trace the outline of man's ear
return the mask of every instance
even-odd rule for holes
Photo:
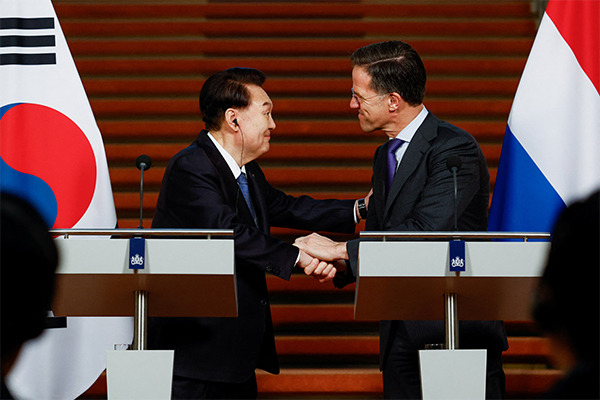
[[[238,120],[237,119],[238,115],[237,111],[232,108],[230,108],[225,111],[225,122],[231,129],[235,131],[239,130]]]
[[[387,99],[389,111],[394,112],[402,108],[405,102],[399,94],[395,92],[393,92],[389,94]]]

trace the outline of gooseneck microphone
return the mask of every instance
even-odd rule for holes
[[[457,203],[457,172],[460,168],[462,164],[462,160],[457,156],[451,156],[447,158],[446,163],[447,168],[451,171],[453,175],[454,189],[454,230],[458,232],[458,225],[457,220],[458,216]]]
[[[140,223],[138,229],[143,229],[143,182],[144,178],[143,178],[145,170],[149,170],[152,164],[151,158],[147,155],[140,155],[136,160],[136,167],[141,171],[140,188]]]

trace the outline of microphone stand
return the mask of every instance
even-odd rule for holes
[[[147,290],[135,290],[135,303],[134,326],[134,333],[133,350],[146,350],[147,344],[147,320],[148,300],[149,294]],[[138,229],[143,229],[143,178],[144,170],[151,169],[152,161],[150,157],[146,155],[140,155],[136,160],[136,166],[141,171],[140,188],[140,223]]]
[[[458,232],[457,212],[458,214],[457,201],[457,167],[452,167],[453,180],[454,186],[454,230]]]
[[[144,170],[143,166],[140,170],[141,171],[140,188],[140,220],[139,224],[138,229],[143,229],[143,180]]]
[[[137,168],[141,171],[140,188],[140,223],[138,229],[143,229],[143,192],[144,170],[149,170],[152,164],[152,161],[150,157],[146,155],[140,155],[136,160],[136,164]]]
[[[457,172],[462,164],[462,160],[457,156],[451,156],[446,160],[446,164],[447,168],[451,171],[453,176],[454,190],[454,230],[458,232],[458,224],[457,220],[458,216],[457,217],[458,212],[457,203]]]
[[[445,310],[444,308],[445,341],[445,349],[454,350],[458,348],[459,325],[458,320],[457,305],[458,301],[457,294],[453,292],[447,292],[444,295]],[[462,160],[457,156],[451,156],[446,161],[447,168],[452,172],[454,185],[454,230],[458,232],[458,220],[457,216],[458,212],[457,201],[457,172],[462,164]]]

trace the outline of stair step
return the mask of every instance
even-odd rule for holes
[[[311,369],[282,369],[279,375],[273,375],[257,369],[257,381],[259,398],[275,397],[281,399],[308,399],[312,396],[319,396],[316,398],[352,398],[356,396],[363,399],[368,398],[381,398],[383,391],[381,372],[375,367],[370,368]],[[505,373],[507,398],[529,398],[536,397],[550,388],[564,375],[561,371],[554,370],[507,369]],[[95,383],[79,399],[106,398],[107,389],[105,372],[103,372]]]
[[[354,315],[354,304],[271,304],[271,308],[274,325],[282,324],[330,322],[343,323],[350,323],[355,322]],[[505,326],[509,336],[515,331],[526,329],[532,332],[536,332],[534,323],[530,321],[505,321]],[[529,350],[519,350],[519,352],[532,351],[539,349],[542,352],[546,351],[544,341],[540,342],[515,342],[515,346],[539,346]],[[290,279],[290,285],[294,285],[294,280],[304,278],[300,273]],[[305,279],[315,279],[310,276]],[[332,287],[329,283],[324,285]]]
[[[127,210],[129,209],[120,210],[118,220],[119,228],[134,229],[138,227],[140,222],[139,217],[139,202],[136,210]],[[309,234],[310,231],[297,230],[288,228],[272,228],[270,234],[280,239],[291,243],[295,238]],[[143,227],[150,228],[152,223],[152,217],[154,209],[153,210],[154,205],[151,204],[152,209],[151,209],[145,205],[144,210]],[[339,240],[349,240],[353,238],[348,234],[343,235],[339,234]],[[354,230],[356,235],[360,230],[364,230],[364,223],[362,229]],[[145,199],[143,203],[147,203]]]
[[[368,162],[372,161],[375,150],[380,144],[344,143],[300,143],[294,144],[272,143],[270,151],[261,157],[261,161],[267,160],[272,161],[315,161],[326,159],[333,161],[357,161]],[[105,148],[109,162],[118,162],[129,161],[136,158],[140,154],[148,154],[153,161],[166,162],[179,151],[188,146],[187,142],[173,144],[107,144]]]
[[[379,335],[352,335],[348,332],[344,335],[280,335],[276,337],[277,352],[281,356],[305,356],[316,355],[321,356],[328,355],[332,356],[349,355],[370,355],[377,356],[379,352]],[[541,337],[508,337],[509,349],[503,353],[504,363],[531,362],[548,363],[550,354],[548,339]]]
[[[261,161],[288,161],[292,162],[317,161],[324,159],[334,162],[350,162],[357,161],[367,163],[371,162],[376,149],[381,143],[370,144],[360,143],[295,143],[291,144],[275,142],[271,144],[271,150],[260,158]],[[136,159],[139,154],[148,154],[154,162],[166,163],[178,152],[188,146],[188,143],[159,144],[155,143],[126,143],[124,144],[109,144],[105,145],[107,157],[110,164],[129,162]],[[501,150],[501,144],[481,145],[487,160],[498,162]]]
[[[529,361],[549,363],[550,361],[550,347],[548,339],[544,337],[508,337],[509,349],[503,354],[504,356],[505,362],[516,362]],[[510,330],[510,324],[508,326]]]
[[[257,371],[258,392],[262,394],[303,396],[304,395],[331,395],[348,393],[366,395],[377,395],[382,393],[382,381],[381,374],[377,368],[346,368],[342,369],[282,369],[280,375],[274,375],[261,371]]]
[[[139,195],[139,191],[132,191],[130,192],[117,192],[113,193],[116,208],[124,212],[137,213],[139,223],[139,204],[140,200]],[[366,192],[359,192],[355,191],[349,192],[337,192],[324,192],[310,193],[311,197],[319,199],[330,199],[334,198],[339,199],[357,199],[365,196]],[[144,200],[143,208],[145,216],[152,218],[158,198],[158,191],[145,191],[143,200]],[[308,194],[305,192],[288,192],[288,194],[298,196]],[[280,233],[283,231],[278,231],[279,228],[272,228],[274,234]],[[150,227],[149,223],[146,227]],[[285,230],[285,232],[289,232],[289,230]]]
[[[494,1],[493,3],[471,4],[467,7],[457,4],[441,1],[424,4],[415,3],[387,4],[381,7],[375,7],[371,4],[363,4],[357,1],[346,1],[341,8],[339,2],[333,1],[328,3],[311,2],[309,8],[305,2],[254,2],[250,3],[228,2],[197,4],[186,3],[172,4],[163,4],[152,2],[139,2],[135,4],[121,4],[116,8],[112,2],[95,1],[97,2],[72,4],[66,3],[55,3],[56,11],[60,18],[91,18],[95,19],[106,18],[180,18],[184,16],[190,18],[275,18],[290,17],[295,18],[306,17],[310,18],[339,17],[347,18],[400,16],[407,17],[457,17],[461,18],[474,17],[489,17],[493,18],[518,16],[530,17],[529,3],[516,1]],[[231,15],[234,8],[235,14]]]
[[[197,113],[198,106],[196,98],[183,99],[175,98],[150,98],[122,99],[117,98],[113,99],[91,99],[90,103],[97,118],[109,118],[129,116],[178,117]],[[295,117],[304,116],[309,117],[324,116],[332,118],[339,117],[356,117],[356,110],[349,108],[349,99],[301,99],[277,98],[273,100],[274,104],[273,114],[275,119],[283,117]],[[502,117],[507,118],[512,104],[512,99],[501,100],[497,99],[426,99],[424,103],[428,109],[437,115],[445,115],[450,114],[461,117]]]
[[[105,141],[126,138],[137,141],[146,140],[155,140],[159,138],[167,138],[171,140],[184,140],[189,144],[195,139],[203,126],[200,120],[189,119],[189,116],[178,119],[155,120],[148,115],[148,119],[134,118],[125,120],[117,119],[102,119],[97,122]],[[327,120],[295,119],[280,119],[275,115],[277,127],[273,135],[276,140],[290,137],[299,138],[313,138],[326,139],[343,137],[344,139],[353,140],[372,137],[361,130],[357,119],[338,120],[334,119]],[[460,119],[456,118],[449,121],[467,131],[480,140],[492,139],[501,140],[506,130],[506,120],[501,119],[493,120],[487,120],[482,116],[482,120]],[[384,140],[383,135],[380,140]]]
[[[401,17],[392,20],[388,19],[373,20],[369,19],[290,19],[286,20],[266,19],[255,20],[251,19],[242,20],[233,18],[220,20],[208,19],[191,19],[186,15],[184,18],[156,18],[145,20],[114,18],[102,20],[95,19],[85,20],[77,20],[67,19],[62,21],[61,25],[67,37],[76,36],[128,37],[137,36],[172,37],[192,37],[202,35],[209,37],[258,37],[262,36],[273,37],[348,37],[359,38],[367,35],[420,36],[425,35],[446,37],[480,36],[495,37],[516,37],[529,35],[535,23],[529,19],[508,17],[498,18],[463,18],[449,19],[445,17],[420,19]]]
[[[327,76],[339,74],[350,77],[351,66],[347,58],[315,57],[232,57],[201,57],[194,55],[192,56],[166,58],[162,56],[144,57],[92,57],[84,56],[76,58],[75,62],[79,72],[83,77],[92,74],[116,76],[123,75],[133,75],[140,76],[149,75],[184,74],[196,76],[200,74],[206,75],[235,66],[245,66],[259,69],[269,76],[274,76],[286,74],[309,74]],[[470,58],[462,57],[422,57],[429,75],[487,76],[491,75],[510,76],[519,76],[525,65],[526,60],[522,57],[507,56],[502,58],[496,57],[474,57]]]
[[[346,304],[332,304],[328,305],[316,304],[311,305],[301,304],[295,304],[283,305],[273,304],[271,307],[273,321],[275,325],[290,324],[304,324],[330,322],[341,323],[350,323],[354,321],[354,309],[352,305]]]
[[[564,373],[558,370],[550,369],[505,369],[506,381],[506,389],[507,397],[514,398],[538,398],[543,393],[547,391],[563,377]]]
[[[113,96],[170,96],[197,96],[205,80],[196,77],[182,78],[165,77],[143,78],[85,77],[83,81],[87,94],[91,97],[100,96],[104,97]],[[426,97],[450,95],[461,91],[461,97],[480,96],[505,96],[510,99],[515,92],[519,79],[511,77],[492,77],[486,78],[476,77],[434,78],[427,81]],[[297,78],[283,77],[268,78],[264,85],[265,90],[272,96],[283,95],[298,97],[303,96],[315,96],[324,95],[328,97],[337,96],[347,97],[349,102],[350,97],[349,92],[350,76],[342,77],[310,78],[301,77]]]
[[[258,370],[257,375],[259,393],[278,394],[291,394],[295,395],[349,393],[369,395],[379,395],[383,392],[381,372],[376,368],[368,369],[347,369],[283,369],[279,375],[272,375]],[[547,390],[564,375],[558,370],[506,370],[506,394],[533,395],[541,393]]]
[[[362,186],[365,185],[370,185],[372,173],[371,166],[362,168],[354,167],[271,167],[264,170],[267,179],[272,186],[281,188],[286,187],[300,186],[309,184],[314,185],[328,185],[333,187],[337,186],[354,185]],[[115,167],[110,169],[111,182],[114,188],[123,186],[139,184],[139,175],[129,167]],[[157,187],[161,184],[164,173],[164,167],[155,167],[144,173],[144,180],[145,184],[153,185]],[[494,182],[497,171],[491,168],[490,173],[492,182]]]
[[[317,38],[306,39],[290,38],[214,38],[210,39],[186,38],[118,38],[102,38],[94,39],[93,46],[89,46],[90,40],[69,34],[67,39],[73,56],[154,55],[158,54],[169,55],[198,54],[217,56],[249,55],[254,56],[277,55],[299,55],[314,56],[321,55],[346,57],[355,50],[373,42],[360,38],[331,38],[327,39]],[[422,56],[439,55],[453,56],[460,55],[515,55],[526,56],[531,48],[533,41],[530,37],[502,37],[498,38],[476,37],[452,38],[441,38],[432,39],[416,38],[410,40],[411,44]]]
[[[378,355],[379,351],[379,336],[328,336],[316,335],[314,336],[276,336],[276,343],[277,351],[280,356],[298,355],[302,355],[306,356],[315,355],[321,356],[326,355]]]
[[[361,185],[370,182],[371,176],[371,167],[362,168],[352,167],[325,167],[321,168],[315,167],[273,167],[264,170],[268,180],[275,187],[285,185],[289,186],[306,184],[307,181],[313,184],[342,185]],[[129,167],[115,167],[110,170],[111,180],[113,186],[121,186],[139,183],[139,175]],[[160,185],[164,174],[165,167],[154,167],[144,173],[144,182],[151,185]]]

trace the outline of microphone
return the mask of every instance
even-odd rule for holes
[[[141,171],[140,186],[140,223],[138,229],[143,229],[143,176],[144,170],[150,169],[152,162],[151,158],[147,155],[140,155],[136,160],[136,167]]]
[[[150,168],[152,164],[152,161],[150,157],[146,155],[140,155],[136,160],[136,167],[143,172],[145,170],[151,169]]]
[[[462,160],[457,156],[451,156],[447,158],[446,163],[447,168],[451,171],[453,175],[454,189],[454,230],[458,232],[458,227],[457,218],[458,214],[457,205],[457,172],[460,168],[462,164]]]
[[[462,164],[462,160],[457,156],[450,156],[446,161],[446,165],[449,170],[455,172],[459,170]]]

